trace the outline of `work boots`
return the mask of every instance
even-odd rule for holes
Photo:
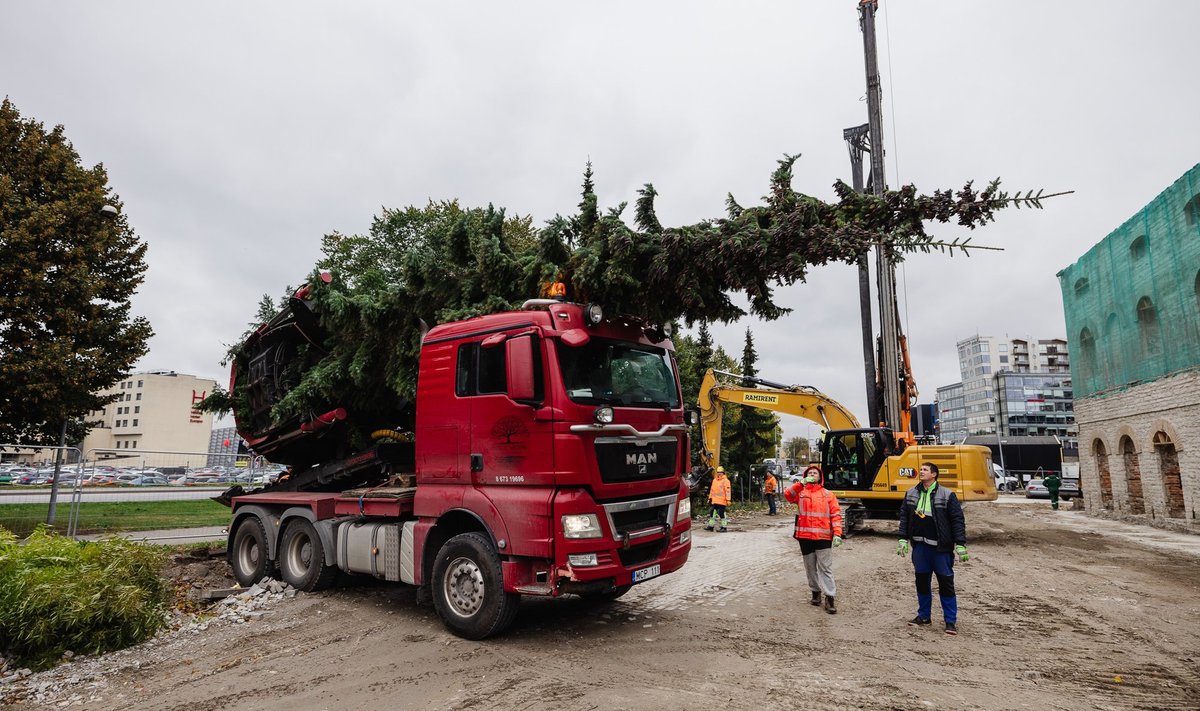
[[[827,613],[832,614],[836,614],[837,610],[836,611],[835,600],[832,596],[826,596],[825,601],[824,608]]]
[[[821,606],[821,592],[817,591],[812,591],[810,604],[814,606]]]

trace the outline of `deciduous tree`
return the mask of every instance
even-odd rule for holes
[[[57,444],[66,422],[68,441],[79,441],[87,431],[81,419],[114,399],[96,394],[119,381],[145,352],[152,329],[145,318],[130,316],[130,298],[144,278],[146,247],[119,211],[121,203],[109,185],[103,165],[86,168],[59,125],[47,132],[41,123],[23,118],[7,98],[0,105],[0,442],[49,445]]]

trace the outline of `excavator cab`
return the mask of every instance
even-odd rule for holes
[[[891,430],[887,428],[860,428],[856,429],[827,431],[821,444],[822,462],[826,489],[837,491],[870,490],[883,462],[895,448],[895,440]]]

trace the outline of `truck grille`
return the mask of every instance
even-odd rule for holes
[[[596,439],[595,446],[601,480],[605,483],[630,482],[672,476],[676,471],[676,460],[680,441],[673,437],[646,439],[627,437],[604,437]]]
[[[622,550],[618,551],[620,560],[623,566],[627,568],[636,567],[654,560],[658,558],[662,553],[668,540],[664,539],[636,546],[633,546],[626,550]]]

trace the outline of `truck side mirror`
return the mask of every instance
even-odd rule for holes
[[[535,397],[535,374],[533,346],[534,342],[532,335],[508,339],[505,343],[506,355],[507,396],[516,401],[532,401]]]
[[[700,422],[700,412],[691,408],[686,408],[684,411],[684,419],[685,423],[691,426],[697,426]]]

